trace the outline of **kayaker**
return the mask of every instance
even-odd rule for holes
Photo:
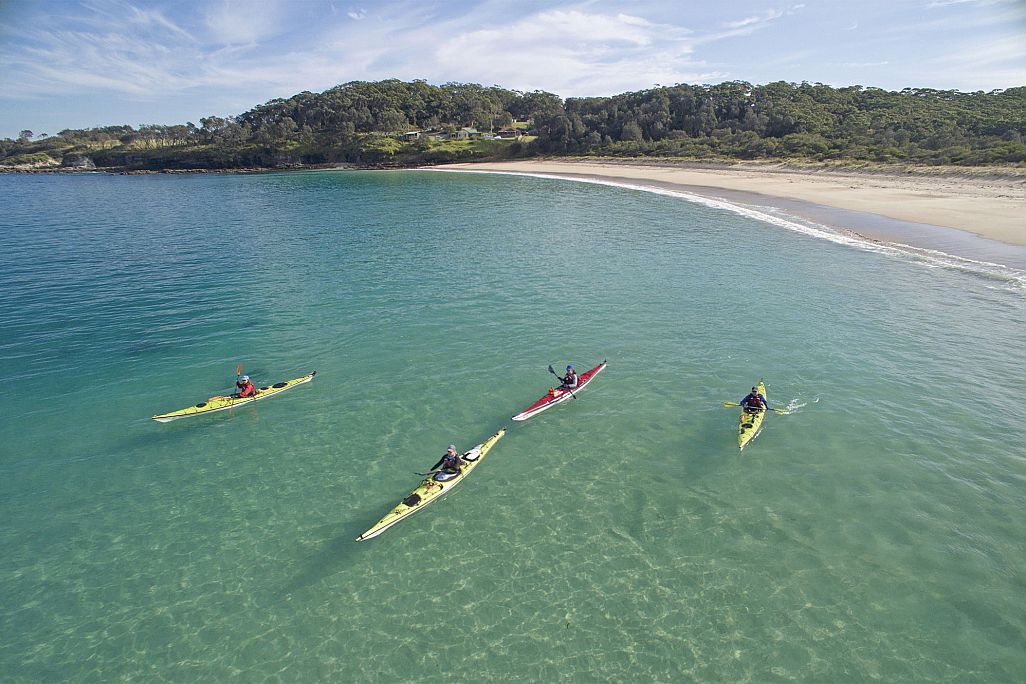
[[[239,391],[233,395],[236,398],[245,398],[255,396],[257,393],[256,387],[248,375],[243,375],[237,380],[236,385]]]
[[[570,390],[578,388],[579,379],[572,365],[568,365],[566,368],[566,374],[563,378],[563,382],[560,389],[566,389]]]
[[[442,458],[429,470],[435,474],[435,479],[439,481],[443,481],[454,478],[459,474],[464,463],[462,458],[454,445],[450,445]]]
[[[750,393],[739,402],[740,406],[744,407],[748,412],[756,412],[770,409],[764,396],[759,392],[757,387],[753,387]]]

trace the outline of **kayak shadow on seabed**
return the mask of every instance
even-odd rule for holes
[[[342,533],[332,535],[320,544],[316,552],[306,557],[305,562],[307,567],[294,576],[292,580],[277,593],[278,597],[283,598],[293,593],[315,585],[327,578],[348,569],[350,560],[357,554],[366,552],[370,547],[353,543],[353,539],[366,527],[365,522],[380,511],[380,506],[370,507],[361,512],[354,512],[351,522],[344,526]],[[335,532],[340,528],[337,524],[325,524],[320,527]]]

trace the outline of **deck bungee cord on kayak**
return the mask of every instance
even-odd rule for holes
[[[561,380],[561,385],[557,387],[550,387],[547,394],[526,409],[511,418],[515,421],[523,421],[562,402],[573,398],[600,372],[606,367],[608,362],[605,361],[578,377],[572,365],[568,365],[566,375],[562,376],[556,373],[550,364],[547,370]],[[572,389],[570,385],[576,378],[576,382]]]
[[[267,398],[311,381],[316,376],[316,371],[300,377],[266,386],[257,387],[248,376],[241,376],[242,363],[237,368],[236,388],[240,391],[229,395],[215,395],[204,401],[180,410],[152,416],[152,420],[159,422],[167,422],[191,416],[208,414],[229,409]]]
[[[753,387],[752,392],[741,401],[742,410],[738,425],[738,444],[739,450],[743,450],[745,446],[757,437],[761,431],[763,421],[767,412],[762,406],[765,404],[765,387],[761,379],[757,386]]]
[[[377,536],[395,524],[416,512],[457,485],[477,466],[492,447],[506,432],[505,426],[489,439],[462,455],[458,451],[454,445],[450,445],[445,453],[428,472],[415,473],[426,478],[417,488],[371,528],[356,538],[356,541],[363,541]],[[520,422],[574,396],[574,390],[582,390],[606,365],[606,360],[597,366],[579,377],[571,365],[567,365],[565,376],[558,376],[550,364],[547,370],[561,380],[559,388],[551,388],[548,393],[525,411],[512,418]]]
[[[445,471],[444,464],[447,458],[451,464],[458,459],[461,464],[455,473],[441,481],[436,478],[441,472],[423,473],[426,477],[414,491],[398,503],[393,509],[374,525],[356,538],[356,541],[363,541],[377,536],[407,517],[412,515],[448,492],[467,477],[481,462],[494,445],[507,432],[504,426],[496,433],[461,456],[456,451],[456,460],[451,457],[456,450],[453,444],[436,466],[443,466],[441,473]]]
[[[743,409],[739,418],[738,429],[738,444],[739,450],[743,450],[748,443],[755,439],[761,431],[764,418],[768,411],[786,415],[789,411],[769,407],[766,397],[766,391],[764,383],[761,379],[757,386],[752,387],[752,391],[739,402],[722,402],[723,406],[732,407],[739,407]]]
[[[427,473],[415,473],[425,478],[416,489],[403,499],[385,516],[355,540],[362,541],[373,538],[446,493],[465,478],[481,461],[507,430],[503,427],[491,437],[462,455],[453,443]],[[311,381],[316,373],[258,388],[249,376],[241,376],[242,364],[238,365],[235,386],[240,391],[228,396],[217,396],[182,410],[154,416],[154,421],[165,422],[188,416],[219,411],[260,399]],[[560,377],[549,364],[548,371],[561,380],[560,386],[550,388],[549,392],[526,410],[513,417],[514,421],[523,421],[568,399],[577,397],[574,390],[580,392],[599,373],[606,368],[607,362],[603,362],[579,376],[572,363],[566,366],[565,374]],[[765,385],[762,380],[739,402],[722,402],[724,406],[742,407],[738,425],[738,446],[741,450],[760,434],[765,416],[770,411],[786,414],[785,410],[769,407]]]

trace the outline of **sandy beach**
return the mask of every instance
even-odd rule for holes
[[[967,169],[965,173],[949,171],[891,172],[805,169],[778,165],[748,164],[716,165],[608,160],[582,161],[561,159],[471,163],[446,165],[444,169],[513,172],[599,179],[683,190],[707,196],[722,196],[727,193],[745,193],[749,199],[763,196],[773,206],[772,198],[795,201],[788,209],[800,215],[811,213],[802,209],[802,203],[889,218],[896,221],[955,229],[1011,245],[1026,246],[1026,175],[982,173],[979,169]],[[834,224],[819,213],[810,218]],[[886,238],[909,237],[902,234],[881,236]]]

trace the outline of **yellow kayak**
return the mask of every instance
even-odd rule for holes
[[[739,419],[738,434],[738,445],[740,450],[743,450],[745,446],[757,436],[761,430],[763,421],[765,417],[766,410],[751,412],[743,408]],[[759,393],[766,398],[766,392],[764,384],[761,379],[757,386]]]
[[[290,380],[259,388],[254,396],[243,398],[235,398],[228,396],[213,397],[205,401],[180,410],[153,416],[152,419],[159,422],[168,422],[186,417],[205,414],[230,409],[275,395],[312,380],[316,374],[316,370],[307,375]]]
[[[495,434],[463,455],[463,459],[466,463],[459,474],[448,480],[441,482],[435,480],[433,475],[428,476],[415,490],[379,521],[365,532],[357,537],[355,541],[363,541],[378,536],[392,526],[422,509],[430,503],[447,493],[466,478],[479,464],[497,441],[505,434],[507,428],[502,428]]]

